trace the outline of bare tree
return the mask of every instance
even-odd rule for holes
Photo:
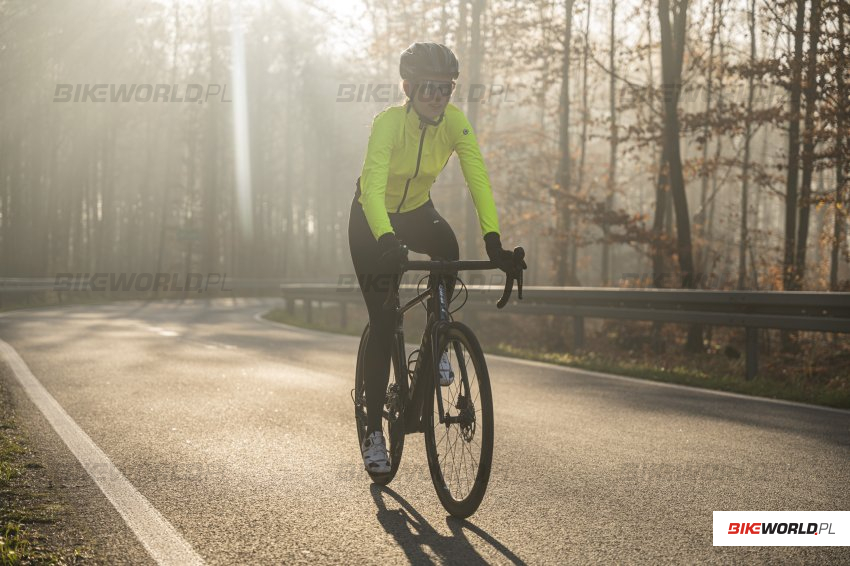
[[[470,0],[472,5],[471,18],[471,30],[469,60],[470,72],[469,76],[470,88],[476,90],[470,90],[471,95],[480,96],[480,94],[475,94],[481,82],[483,58],[484,50],[481,23],[485,7],[485,0]],[[479,228],[473,203],[471,199],[465,199],[465,231],[466,252],[470,254],[480,246],[480,237]],[[467,116],[473,128],[477,129],[481,101],[470,97]]]
[[[659,0],[658,8],[661,38],[662,88],[664,103],[664,153],[676,219],[676,243],[679,265],[682,275],[682,287],[687,288],[695,288],[695,276],[692,253],[690,222],[680,150],[680,127],[678,115],[678,105],[682,84],[682,69],[687,27],[688,0],[673,0],[673,23],[670,22],[671,4],[669,0]],[[686,347],[690,351],[702,350],[702,333],[700,327],[690,327]]]
[[[796,241],[795,264],[795,289],[802,289],[806,268],[805,264],[809,229],[809,213],[811,205],[812,185],[815,157],[815,114],[818,95],[818,71],[817,66],[818,48],[820,41],[821,17],[821,0],[811,0],[811,10],[809,22],[809,45],[805,89],[806,104],[805,109],[803,139],[802,164],[802,179],[800,191],[798,231]]]
[[[561,79],[559,133],[559,159],[556,180],[557,189],[561,197],[556,196],[557,210],[557,231],[555,256],[557,265],[556,278],[556,284],[562,286],[568,283],[569,249],[569,238],[572,222],[569,199],[564,197],[572,193],[570,142],[570,70],[574,0],[566,0],[566,13],[561,72]],[[574,280],[575,272],[569,273],[569,279]]]
[[[801,87],[802,79],[805,9],[805,0],[796,0],[796,17],[794,31],[794,54],[791,63],[791,79],[789,84],[790,96],[788,140],[788,157],[785,202],[785,232],[783,274],[783,285],[785,290],[793,290],[797,288],[797,276],[795,272],[795,256],[796,244],[795,240],[797,223],[798,192],[800,143],[800,116],[802,91]]]
[[[846,81],[848,45],[845,21],[848,11],[847,7],[838,2],[838,23],[839,47],[836,59],[835,134],[835,198],[833,235],[830,258],[830,290],[835,291],[839,290],[838,275],[839,256],[842,246],[842,242],[846,239],[845,216],[845,202],[844,198],[846,178],[845,174],[846,158],[848,150],[845,134],[847,126],[847,105],[841,102],[847,99]]]
[[[742,168],[741,203],[741,220],[739,246],[738,289],[744,289],[746,285],[746,257],[748,246],[748,220],[749,212],[748,208],[750,165],[750,147],[752,135],[752,122],[754,87],[754,75],[750,72],[748,80],[748,91],[744,140],[744,158]],[[748,13],[748,17],[750,41],[750,65],[754,64],[756,56],[756,5],[755,0],[751,0],[751,4]]]
[[[616,187],[618,138],[617,117],[616,82],[617,69],[616,64],[616,35],[615,31],[616,21],[616,0],[611,0],[610,7],[609,52],[609,65],[610,69],[609,80],[609,166],[607,178],[607,193],[605,206],[607,211],[613,208]],[[602,251],[602,265],[601,278],[603,286],[610,283],[610,244],[606,227]]]

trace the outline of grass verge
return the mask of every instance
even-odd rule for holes
[[[66,565],[90,562],[91,554],[84,542],[63,523],[65,509],[43,467],[28,447],[27,440],[18,427],[8,394],[0,381],[0,566],[39,564]]]
[[[601,357],[591,353],[576,355],[565,353],[540,352],[500,344],[491,352],[517,358],[544,362],[587,370],[661,382],[678,384],[763,397],[808,403],[840,408],[850,408],[850,392],[846,391],[815,388],[803,383],[779,382],[758,377],[749,381],[736,376],[718,374],[682,365],[677,365],[662,368],[637,361],[624,361],[606,357]]]
[[[328,320],[326,314],[317,309],[317,315],[312,322],[307,322],[300,316],[296,314],[289,314],[286,310],[280,309],[274,309],[261,316],[266,320],[312,330],[322,331],[359,337],[362,334],[363,328],[349,328],[341,329],[338,323],[334,323]]]
[[[495,347],[485,347],[486,352],[522,359],[538,361],[593,371],[668,383],[678,384],[755,396],[814,404],[839,408],[850,409],[850,388],[836,387],[800,379],[777,380],[760,377],[749,381],[737,374],[730,373],[726,364],[711,363],[712,356],[706,355],[704,361],[690,356],[691,364],[685,364],[683,358],[673,355],[666,356],[671,360],[662,366],[641,360],[624,359],[613,356],[602,356],[592,352],[576,354],[540,351],[500,343]],[[314,310],[313,322],[308,324],[300,314],[290,314],[280,309],[275,309],[262,316],[268,320],[308,329],[359,336],[361,329],[348,329],[341,331],[338,320],[332,315],[325,316]],[[702,368],[694,367],[694,359],[702,362]]]

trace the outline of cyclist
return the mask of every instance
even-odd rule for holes
[[[374,118],[364,163],[351,208],[349,227],[349,242],[352,261],[369,314],[370,329],[365,355],[367,434],[361,447],[365,468],[372,473],[388,473],[390,465],[382,429],[382,414],[389,378],[394,312],[382,309],[386,293],[399,272],[404,253],[402,243],[413,251],[448,260],[459,260],[458,242],[452,229],[435,208],[430,198],[431,186],[453,152],[457,152],[465,179],[474,202],[489,258],[507,273],[513,269],[513,253],[502,248],[497,212],[488,176],[473,129],[461,109],[448,103],[460,71],[458,60],[449,48],[441,44],[416,42],[401,53],[399,69],[407,99],[405,104],[388,108]],[[439,365],[440,385],[450,385],[454,377],[445,351]],[[453,280],[447,282],[450,298]]]

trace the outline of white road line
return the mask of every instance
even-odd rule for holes
[[[137,491],[114,465],[107,456],[73,420],[37,379],[13,347],[0,339],[0,351],[24,390],[121,516],[153,559],[160,565],[175,565],[204,564],[203,560],[182,536],[151,504],[146,498]]]
[[[341,333],[310,329],[298,326],[291,325],[281,322],[274,321],[264,318],[264,316],[279,307],[271,307],[257,312],[253,315],[253,319],[261,323],[275,328],[279,330],[287,330],[296,331],[300,333],[313,335],[319,337],[324,338],[329,336],[333,336],[342,339],[346,339],[359,342],[360,337]]]
[[[501,361],[536,367],[543,369],[554,370],[597,378],[628,382],[638,384],[683,390],[693,393],[734,398],[747,401],[760,402],[835,413],[845,415],[850,415],[850,410],[832,407],[744,394],[719,390],[706,389],[688,385],[610,374],[533,360],[528,360],[500,355],[487,353],[485,357],[497,359]]]

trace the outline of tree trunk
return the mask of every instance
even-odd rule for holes
[[[589,48],[589,28],[590,20],[591,0],[587,0],[585,26],[583,42],[582,69],[582,124],[580,138],[580,159],[578,171],[578,178],[576,188],[576,194],[581,195],[584,189],[587,146],[589,116],[588,103],[588,70]],[[577,266],[577,255],[578,243],[573,240],[572,245],[572,257],[571,270],[574,274]],[[607,231],[605,226],[603,223],[603,231]]]
[[[218,237],[219,231],[218,174],[218,116],[217,105],[213,104],[205,107],[206,131],[204,137],[204,165],[202,171],[201,196],[203,204],[203,257],[202,262],[203,268],[207,273],[218,272],[219,264],[219,256]],[[217,81],[216,45],[212,22],[213,14],[213,5],[211,1],[207,7],[207,22],[210,73],[210,83]]]
[[[611,0],[610,9],[609,67],[611,71],[609,77],[609,171],[607,181],[607,195],[605,205],[606,210],[610,211],[613,207],[616,187],[617,157],[618,136],[616,106],[616,46],[615,42],[616,8],[616,0]],[[608,285],[611,279],[610,268],[610,244],[608,240],[608,228],[606,223],[604,226],[606,239],[603,243],[602,258],[602,285]]]
[[[741,207],[741,220],[739,250],[738,288],[743,290],[746,286],[747,273],[746,266],[746,258],[748,246],[748,202],[750,155],[750,148],[752,132],[752,118],[754,87],[754,78],[751,73],[748,80],[748,94],[746,116],[744,156],[742,168]],[[749,12],[750,52],[750,66],[754,65],[756,54],[756,38],[755,34],[756,28],[755,17],[756,7],[755,0],[752,0]]]
[[[705,248],[699,270],[703,273],[707,273],[717,255],[712,256],[711,244],[714,240],[714,223],[719,187],[718,173],[724,141],[721,137],[717,135],[713,160],[713,173],[711,177],[711,190],[708,200],[708,209],[706,213],[706,225],[704,231]],[[716,103],[722,105],[724,101],[725,91],[725,47],[722,34],[724,14],[724,1],[719,0],[717,10],[718,27],[717,32],[717,60],[715,66],[717,71],[716,84]]]
[[[811,0],[811,11],[809,27],[809,46],[805,90],[806,104],[804,122],[802,166],[802,181],[800,189],[800,207],[795,259],[795,289],[802,289],[805,276],[806,264],[805,266],[809,227],[809,216],[815,155],[815,147],[814,118],[817,95],[817,50],[820,39],[820,0]]]
[[[701,177],[700,208],[695,217],[695,228],[697,244],[696,251],[697,264],[701,272],[705,272],[705,262],[707,254],[707,243],[705,233],[707,218],[707,201],[709,180],[708,161],[710,130],[710,121],[708,117],[711,109],[713,90],[713,79],[715,41],[719,24],[717,20],[718,3],[723,0],[712,0],[711,9],[711,26],[709,36],[709,55],[706,73],[706,98],[704,110],[707,118],[703,124],[702,135],[703,139],[702,154]]]
[[[790,95],[788,146],[788,156],[785,203],[785,233],[783,271],[783,286],[785,290],[796,290],[795,257],[795,241],[798,199],[798,182],[800,142],[800,123],[802,68],[804,33],[805,9],[805,0],[797,0],[796,21],[794,35],[795,40],[794,55],[791,65],[792,76],[789,87]],[[783,347],[788,348],[787,340],[783,338]],[[784,332],[783,337],[788,336]]]
[[[661,182],[658,178],[655,187],[656,196],[655,203],[656,208],[653,226],[653,232],[656,242],[650,246],[647,255],[651,257],[650,268],[653,274],[653,279],[657,278],[659,271],[655,268],[659,258],[660,251],[657,238],[660,237],[662,225],[658,225],[659,210],[660,205],[658,196],[660,192]],[[656,112],[656,98],[655,94],[652,90],[655,84],[655,77],[653,61],[653,56],[647,57],[647,85],[649,85],[650,93],[649,102],[650,112],[653,116]],[[647,45],[651,48],[653,43],[652,28],[653,15],[652,10],[651,1],[647,0],[646,5],[646,21]],[[662,143],[659,165],[657,176],[660,176],[663,166],[664,160]],[[644,191],[640,190],[640,209],[642,215],[644,211]],[[660,333],[660,324],[653,324],[653,335]]]
[[[466,252],[460,247],[466,244],[466,229],[469,197],[460,166],[452,168],[451,184],[458,189],[451,194],[452,212],[457,216],[450,221],[456,221],[462,232],[458,237],[461,256]],[[455,33],[455,51],[462,65],[469,65],[470,28],[469,23],[469,0],[463,0],[458,3],[458,21]],[[469,119],[469,112],[472,105],[469,102],[469,90],[471,86],[471,68],[468,73],[465,66],[462,79],[467,85],[467,101],[465,105],[461,105]]]
[[[664,103],[664,134],[670,190],[676,215],[676,246],[682,279],[682,287],[687,288],[695,288],[695,282],[688,205],[680,151],[680,127],[678,115],[678,103],[682,85],[681,80],[684,50],[688,5],[689,0],[674,0],[673,26],[670,22],[670,0],[659,0],[659,21],[660,25]],[[702,334],[701,327],[694,325],[689,328],[686,348],[689,352],[702,350]]]
[[[477,96],[474,100],[471,95],[468,107],[467,116],[474,131],[477,131],[479,113],[481,101],[476,98],[482,95],[475,86],[481,84],[481,70],[484,50],[481,29],[481,20],[485,6],[485,0],[472,0],[472,10],[471,17],[472,21],[469,60],[470,76],[469,74],[470,87],[469,94]],[[479,249],[481,240],[480,228],[473,200],[467,196],[464,200],[464,207],[465,213],[464,218],[466,255],[470,256],[475,250]]]
[[[162,187],[162,199],[159,217],[160,223],[159,243],[157,252],[155,273],[160,273],[167,267],[165,256],[169,225],[168,224],[169,212],[172,208],[170,198],[173,188],[179,185],[174,179],[173,157],[178,148],[170,142],[174,139],[173,130],[178,117],[174,115],[174,111],[168,108],[170,114],[166,128],[165,165],[165,180]],[[175,0],[173,3],[175,34],[172,50],[171,85],[177,85],[178,48],[181,42],[180,27],[179,3]],[[174,107],[171,103],[168,107]]]
[[[838,270],[841,245],[845,237],[845,208],[844,204],[845,178],[844,172],[845,162],[846,140],[843,134],[847,123],[847,106],[839,104],[836,109],[836,125],[835,152],[836,156],[835,169],[835,191],[834,224],[832,246],[830,260],[830,291],[838,291]],[[848,48],[843,11],[839,11],[839,19],[838,26],[840,41],[840,46],[836,64],[836,99],[839,101],[847,99],[845,76],[847,69],[847,52]]]
[[[557,248],[555,255],[557,259],[556,284],[560,286],[566,285],[568,280],[569,244],[571,221],[570,202],[565,196],[571,192],[571,159],[569,145],[570,107],[570,65],[572,24],[574,0],[566,0],[566,15],[564,47],[562,65],[560,103],[559,162],[556,178],[557,191],[560,196],[556,196],[557,217],[556,244]],[[574,278],[575,274],[570,272],[569,279]]]
[[[653,287],[664,287],[665,270],[664,254],[665,246],[661,245],[665,238],[665,222],[666,212],[669,206],[669,189],[667,145],[666,140],[662,147],[662,152],[659,164],[658,176],[656,185],[655,212],[652,229],[654,241],[652,259]]]

